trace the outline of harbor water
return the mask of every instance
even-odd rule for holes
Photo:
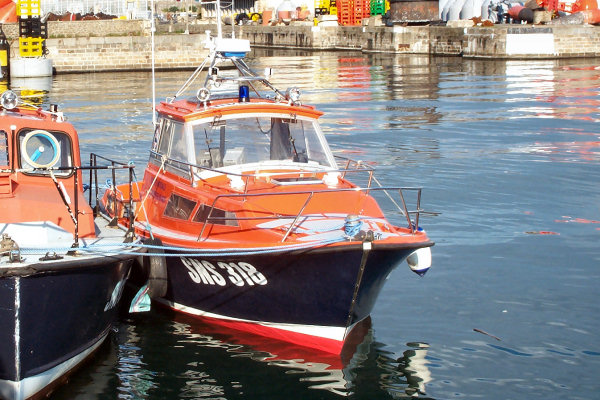
[[[372,314],[371,323],[340,357],[221,328],[158,310],[132,315],[124,314],[97,356],[52,395],[54,399],[390,399],[415,397],[433,399],[597,399],[600,392],[600,133],[600,60],[492,61],[353,53],[298,53],[257,51],[250,63],[259,70],[273,66],[273,82],[279,87],[298,86],[302,92],[302,101],[325,112],[321,123],[335,153],[375,165],[377,180],[388,186],[423,186],[422,208],[440,214],[421,218],[420,224],[434,241],[432,269],[422,278],[412,273],[404,262],[390,275]],[[134,163],[141,179],[151,141],[151,75],[147,71],[54,76],[48,83],[48,93],[23,92],[46,104],[57,103],[81,134],[83,159],[91,152]],[[189,72],[157,72],[157,99],[173,95]],[[398,224],[406,223],[391,204],[382,203],[385,212]]]

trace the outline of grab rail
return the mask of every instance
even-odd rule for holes
[[[264,176],[264,174],[244,173],[238,173],[231,171],[223,171],[222,169],[206,167],[181,160],[167,157],[164,161],[161,154],[151,149],[150,157],[165,163],[169,167],[174,168],[185,174],[192,186],[197,179],[204,180],[201,178],[197,178],[194,173],[194,168],[200,170],[240,177],[244,180],[244,186],[247,187],[249,178]],[[368,173],[366,188],[369,189],[374,179],[374,173],[375,169],[361,161],[357,161],[347,158],[339,156],[334,156],[337,160],[342,160],[345,165],[340,168],[332,169],[328,169],[322,168],[311,172],[318,173],[340,173],[343,179],[349,173]],[[291,172],[281,172],[280,174],[276,173],[270,173],[269,177],[273,178],[279,175],[289,175]],[[311,168],[307,168],[306,172],[311,171]]]
[[[315,194],[349,192],[364,192],[368,195],[370,191],[381,191],[386,192],[394,190],[398,190],[402,205],[402,207],[398,207],[399,211],[406,217],[408,223],[408,227],[413,235],[417,231],[419,218],[421,213],[427,213],[420,206],[422,188],[416,187],[393,187],[361,188],[358,187],[354,188],[328,189],[319,190],[269,193],[239,193],[223,194],[217,195],[210,206],[209,210],[203,222],[203,226],[197,240],[199,241],[208,239],[209,235],[203,239],[207,224],[215,221],[232,220],[232,218],[220,217],[212,217],[213,210],[215,210],[217,202],[225,198],[240,199],[246,200],[250,198],[275,196],[290,195],[308,195],[302,206],[296,214],[285,215],[275,214],[271,217],[257,217],[235,218],[236,221],[243,220],[278,219],[293,219],[282,240],[283,243],[287,238],[308,205],[313,199]],[[416,191],[416,210],[409,210],[404,195],[403,191]],[[411,218],[413,214],[415,218],[414,224]]]
[[[115,194],[113,198],[113,210],[115,210],[115,214],[112,220],[110,221],[109,226],[118,226],[118,216],[116,212],[117,208],[117,200],[116,189],[117,185],[116,172],[119,169],[128,169],[129,199],[129,228],[126,235],[133,234],[134,230],[133,179],[135,165],[132,163],[124,163],[116,161],[94,153],[90,153],[90,167],[84,167],[90,170],[89,183],[90,181],[89,205],[92,207],[95,217],[99,211],[99,187],[98,170],[111,170],[112,183]],[[98,159],[111,163],[110,165],[98,166]],[[92,206],[92,187],[95,194],[95,202]]]

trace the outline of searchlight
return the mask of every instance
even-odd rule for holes
[[[15,92],[10,90],[6,90],[0,97],[0,106],[7,110],[11,110],[15,108],[17,106],[18,102],[18,96]]]

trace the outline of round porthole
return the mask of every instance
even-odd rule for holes
[[[54,135],[44,130],[33,130],[24,136],[21,146],[21,151],[24,161],[31,166],[35,168],[51,168],[60,160],[60,146],[58,141]]]

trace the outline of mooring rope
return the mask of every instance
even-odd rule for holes
[[[147,222],[148,220],[147,212],[145,208],[145,203],[155,184],[161,172],[164,168],[167,158],[165,155],[161,155],[161,163],[160,167],[155,176],[149,188],[148,189],[144,198],[141,202],[140,208],[134,216],[134,221],[136,221],[140,211],[143,210],[146,222],[146,227],[152,239],[154,239],[150,224]],[[138,193],[140,193],[139,187],[137,183],[137,177],[136,179],[136,186],[138,190]]]
[[[154,252],[149,256],[176,257],[186,256],[189,257],[230,256],[265,254],[308,249],[311,248],[320,247],[347,240],[343,237],[333,239],[283,246],[272,246],[260,248],[248,249],[231,248],[211,249],[197,249],[174,246],[155,245],[124,243],[115,243],[95,244],[85,245],[77,248],[65,247],[21,247],[20,252],[26,255],[53,253],[65,253],[71,251],[75,251],[85,253],[95,253],[115,255],[120,254],[135,254],[139,253],[138,248],[152,249],[157,250],[163,250],[162,254]]]

